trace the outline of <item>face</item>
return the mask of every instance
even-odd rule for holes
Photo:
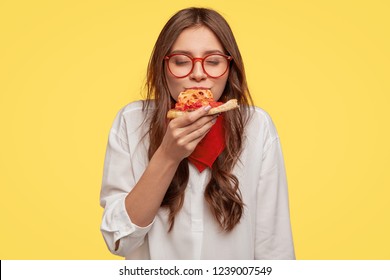
[[[174,43],[171,50],[170,54],[177,53],[182,53],[190,55],[192,57],[202,58],[211,53],[217,53],[224,54],[224,50],[218,39],[211,30],[203,26],[198,27],[194,27],[186,29],[182,32]],[[165,69],[166,73],[168,86],[172,97],[177,101],[179,93],[190,88],[195,88],[210,89],[213,93],[214,99],[217,101],[221,97],[227,81],[229,70],[222,76],[218,78],[213,78],[209,77],[204,72],[200,61],[196,61],[192,72],[187,77],[179,78],[173,76],[167,68]]]

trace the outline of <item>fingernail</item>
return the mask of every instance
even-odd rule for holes
[[[205,107],[204,108],[205,111],[209,111],[211,108],[211,106],[209,105]]]

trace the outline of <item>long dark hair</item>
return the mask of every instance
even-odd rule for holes
[[[147,98],[144,109],[148,109],[154,101],[156,105],[151,116],[149,133],[150,143],[148,154],[149,160],[159,147],[165,134],[167,127],[166,114],[175,102],[172,98],[169,91],[166,78],[166,71],[164,63],[164,58],[170,51],[173,44],[183,30],[196,26],[204,26],[210,29],[219,39],[227,54],[233,58],[230,68],[227,82],[220,101],[226,101],[233,98],[237,99],[241,110],[234,110],[224,113],[224,122],[226,133],[226,148],[214,163],[211,172],[211,178],[205,190],[204,196],[216,220],[224,231],[231,231],[241,218],[244,206],[239,188],[239,182],[232,172],[234,166],[237,162],[242,149],[244,128],[248,117],[248,106],[253,103],[248,88],[242,58],[230,26],[222,16],[214,10],[202,8],[189,8],[181,10],[171,17],[162,30],[155,44],[148,66],[146,86],[147,92]],[[160,206],[166,207],[170,210],[169,214],[170,230],[173,228],[175,216],[182,207],[184,200],[184,196],[189,177],[188,159],[184,159],[180,164]]]

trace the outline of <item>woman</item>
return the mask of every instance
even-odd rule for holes
[[[221,15],[210,9],[190,8],[179,11],[167,23],[159,35],[149,62],[147,78],[147,100],[132,103],[124,107],[117,115],[110,133],[105,161],[100,203],[104,209],[101,230],[110,252],[131,259],[294,259],[294,254],[289,215],[287,188],[283,159],[278,136],[270,117],[263,110],[252,106],[240,53],[230,27]],[[223,102],[233,98],[238,100],[241,109],[223,113],[219,116],[207,114],[211,107],[204,107],[168,122],[166,115],[177,100],[179,93],[187,89],[208,89],[213,92],[215,100]],[[200,168],[191,160],[194,151],[206,148],[206,158],[211,152],[214,156],[207,168]],[[211,71],[208,62],[211,54],[218,58],[218,65],[224,66],[216,72]],[[183,58],[191,66],[185,71],[178,67]]]

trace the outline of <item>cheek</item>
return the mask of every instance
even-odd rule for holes
[[[166,74],[166,78],[168,86],[169,91],[170,91],[171,96],[176,102],[178,97],[178,96],[180,92],[179,88],[180,88],[178,81],[178,79],[174,77],[167,71]]]
[[[214,96],[215,100],[219,100],[222,95],[226,85],[228,77],[228,75],[227,75],[217,79],[219,80],[215,82],[215,89]]]

